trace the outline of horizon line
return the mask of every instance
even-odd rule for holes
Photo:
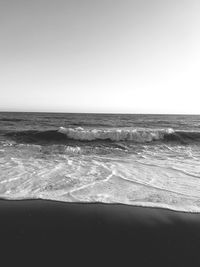
[[[149,113],[137,112],[133,113],[125,112],[124,113],[118,112],[73,112],[67,111],[69,112],[53,111],[15,111],[3,110],[5,111],[0,110],[0,113],[44,113],[61,114],[88,114],[111,115],[187,115],[196,116],[200,115],[200,114],[192,113]]]

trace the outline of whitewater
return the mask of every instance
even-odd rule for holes
[[[157,207],[189,212],[200,212],[200,116],[166,115],[141,115],[119,114],[66,114],[44,113],[0,113],[0,198],[5,199],[48,199],[67,202],[91,202],[120,203],[132,205]]]

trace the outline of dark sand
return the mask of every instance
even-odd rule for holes
[[[0,261],[7,263],[0,266],[11,266],[11,262],[16,266],[35,264],[35,266],[49,266],[50,263],[56,266],[143,266],[200,266],[200,214],[196,214],[177,212],[161,209],[136,207],[123,205],[91,204],[74,204],[40,200],[10,201],[0,200]]]

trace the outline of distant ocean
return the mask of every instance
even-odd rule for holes
[[[0,197],[4,199],[48,199],[67,202],[93,202],[120,203],[141,206],[159,207],[191,212],[200,212],[200,116],[194,115],[166,115],[88,114],[34,113],[8,113],[0,112]]]

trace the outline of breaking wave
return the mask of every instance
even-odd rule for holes
[[[164,129],[133,128],[117,128],[101,129],[95,128],[85,129],[81,127],[71,128],[67,128],[61,127],[57,130],[39,131],[33,130],[13,132],[6,133],[5,136],[8,138],[21,143],[38,143],[42,144],[55,143],[59,143],[66,144],[76,142],[85,142],[89,143],[98,142],[115,142],[115,143],[119,141],[139,143],[146,143],[158,141],[163,142],[178,142],[184,144],[195,142],[195,143],[200,142],[200,132],[176,131],[170,128]]]
[[[97,128],[89,129],[85,129],[81,127],[73,128],[68,128],[60,127],[58,131],[58,132],[68,136],[66,137],[74,140],[85,141],[103,140],[118,141],[131,141],[139,143],[149,142],[163,139],[166,134],[169,134],[174,133],[174,129],[166,129],[156,130],[148,129],[126,128],[122,129],[118,128],[110,129],[95,129]]]

